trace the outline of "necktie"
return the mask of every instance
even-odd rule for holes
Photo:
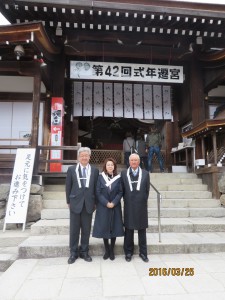
[[[136,176],[137,174],[137,170],[132,170],[133,176]]]
[[[83,179],[83,187],[87,186],[86,185],[86,167],[84,167],[83,170],[83,175],[82,173]]]

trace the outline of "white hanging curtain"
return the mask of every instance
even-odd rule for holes
[[[134,118],[148,120],[156,119],[157,120],[169,120],[172,118],[171,103],[171,86],[154,85],[137,83],[137,84],[128,83],[94,82],[74,82],[74,103],[73,116],[113,117]]]

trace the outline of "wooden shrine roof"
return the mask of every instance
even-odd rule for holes
[[[194,138],[198,136],[203,136],[208,134],[209,132],[214,131],[220,131],[225,129],[225,120],[224,118],[222,119],[212,119],[206,120],[198,125],[192,129],[184,133],[182,133],[182,137],[185,138]]]
[[[151,63],[158,62],[173,64],[180,64],[194,55],[199,59],[206,62],[222,60],[225,56],[225,5],[211,4],[201,4],[175,1],[157,0],[124,0],[90,1],[84,0],[80,1],[64,0],[46,1],[42,0],[38,1],[30,0],[31,1],[17,0],[12,1],[0,0],[0,10],[7,19],[13,24],[20,24],[36,21],[41,21],[52,43],[57,47],[64,47],[64,53],[69,57],[91,58],[96,57],[121,60],[144,60]],[[3,48],[0,44],[0,56],[5,56]]]

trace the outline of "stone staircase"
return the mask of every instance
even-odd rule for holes
[[[148,206],[149,226],[147,233],[149,254],[156,253],[178,253],[201,252],[216,252],[225,251],[225,208],[221,207],[220,201],[216,199],[212,199],[212,195],[196,174],[188,173],[151,173],[151,182],[160,192],[162,196],[161,209],[161,216],[162,242],[159,244],[158,233],[157,206],[157,198],[156,193],[152,188],[150,193]],[[43,196],[43,201],[44,208],[41,215],[41,220],[31,226],[31,236],[19,245],[19,258],[36,258],[66,256],[70,255],[68,246],[69,240],[68,236],[69,228],[69,213],[66,202],[64,185],[46,185]],[[90,237],[90,255],[102,255],[103,251],[103,240]],[[115,253],[119,254],[123,254],[123,238],[117,238]],[[135,234],[135,244],[137,244],[137,234]],[[137,246],[135,249],[138,252]]]

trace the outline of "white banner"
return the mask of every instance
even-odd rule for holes
[[[18,224],[22,223],[25,224],[30,193],[30,189],[32,177],[34,161],[35,153],[35,149],[29,148],[25,149],[19,148],[17,151],[13,173],[11,184],[5,219],[5,223],[14,223]],[[5,224],[4,227],[5,230]]]
[[[83,116],[91,116],[93,115],[92,108],[92,82],[84,82],[84,96],[83,100],[84,104],[83,109]]]
[[[133,118],[133,106],[132,93],[133,95],[132,88],[132,84],[124,84],[124,117],[127,118]]]
[[[144,84],[143,88],[144,94],[144,119],[153,119],[153,106],[152,85],[150,85]]]
[[[82,82],[74,82],[74,102],[73,115],[76,116],[81,116],[82,114],[82,97],[83,93],[82,88]]]
[[[114,117],[123,117],[123,87],[122,83],[114,83]]]
[[[93,94],[94,100],[94,117],[103,116],[103,84],[99,82],[95,82],[94,85],[94,90]]]
[[[162,116],[162,87],[159,85],[153,85],[153,100],[154,98],[153,105],[154,115],[154,119],[163,119]]]
[[[107,117],[113,117],[113,96],[112,87],[112,83],[104,83],[104,116]]]
[[[183,66],[154,65],[150,64],[135,64],[110,62],[74,61],[70,61],[70,78],[73,79],[98,80],[123,81],[153,82],[157,83],[161,82],[166,83],[183,83]]]
[[[143,119],[143,111],[142,94],[142,84],[134,84],[134,89],[133,93],[134,99],[134,118],[141,119]]]
[[[169,86],[163,86],[163,118],[166,119],[171,119],[172,115],[171,108],[171,87]]]
[[[80,83],[74,85],[74,110],[75,116],[113,117],[120,118],[122,117],[127,118],[168,120],[172,118],[171,103],[171,86],[145,84],[139,83],[132,83],[86,82]],[[80,115],[76,115],[79,110]],[[79,107],[75,108],[79,103]]]

